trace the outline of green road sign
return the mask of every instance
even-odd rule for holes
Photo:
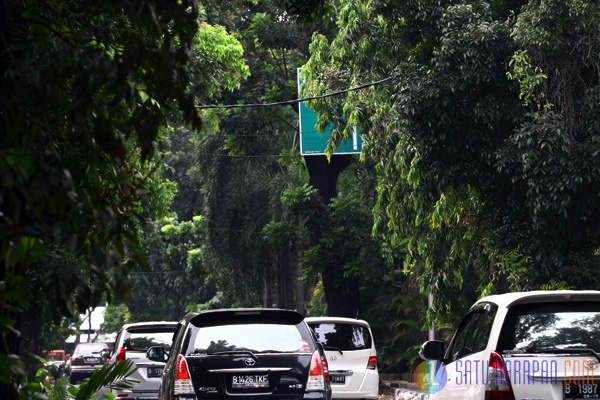
[[[332,127],[332,123],[330,123],[322,135],[316,128],[317,117],[316,112],[307,105],[303,100],[299,105],[300,148],[302,155],[321,155],[325,154],[326,145],[331,133]],[[362,150],[362,138],[355,127],[353,131],[352,137],[348,138],[341,142],[335,152],[335,154],[359,154]],[[301,68],[298,68],[297,72],[298,76],[298,87],[299,93],[303,80],[300,76]]]

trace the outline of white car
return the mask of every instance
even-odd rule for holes
[[[333,399],[378,399],[379,391],[379,375],[377,367],[377,354],[374,339],[368,322],[364,320],[339,317],[306,317],[305,320],[315,333],[319,341],[323,346],[326,354],[329,367],[329,373]]]
[[[116,363],[126,360],[131,360],[136,369],[128,379],[137,381],[134,387],[128,390],[111,390],[115,397],[120,400],[137,399],[149,400],[158,398],[158,392],[166,360],[151,360],[152,354],[147,353],[149,348],[158,346],[162,347],[167,355],[179,322],[171,321],[153,321],[151,322],[140,322],[123,325],[118,334],[111,353],[109,363]],[[105,388],[99,394],[98,398],[111,389]]]
[[[485,297],[474,304],[459,326],[446,350],[442,341],[435,340],[426,342],[421,346],[420,354],[423,359],[435,364],[426,369],[435,373],[420,375],[429,381],[427,385],[430,400],[441,399],[482,400],[486,399],[503,400],[559,400],[600,398],[600,291],[559,290],[510,293]]]

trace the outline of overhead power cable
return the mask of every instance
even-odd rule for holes
[[[304,98],[285,101],[270,103],[241,104],[225,105],[201,105],[195,106],[195,108],[202,109],[219,109],[242,108],[270,107],[277,106],[295,104],[300,102],[325,98],[343,94],[353,91],[357,91],[362,89],[380,84],[390,80],[394,78],[394,76],[390,76],[378,81],[365,84],[355,87],[318,96]]]

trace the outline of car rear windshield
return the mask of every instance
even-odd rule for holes
[[[155,346],[160,346],[167,350],[170,348],[173,338],[175,327],[171,330],[165,331],[131,331],[128,338],[124,340],[124,348],[129,351],[135,351],[146,352],[148,348]]]
[[[229,352],[248,351],[254,353],[285,352],[311,352],[310,338],[308,337],[308,328],[304,334],[299,328],[303,325],[295,325],[271,323],[222,323],[221,325],[198,327],[193,327],[188,331],[187,340],[187,354],[210,355],[221,352]]]
[[[65,359],[63,355],[58,353],[54,353],[56,354],[49,354],[46,358],[47,361],[62,361]]]
[[[98,353],[103,350],[107,348],[107,345],[103,343],[90,343],[88,344],[82,345],[78,345],[74,353],[75,354],[87,354]]]
[[[323,322],[321,323],[311,323],[309,324],[316,334],[318,339],[323,345],[338,348],[343,351],[370,349],[372,345],[372,340],[369,329],[362,325],[343,323],[335,323]]]
[[[572,303],[562,302],[531,305],[524,305],[512,307],[508,313],[500,335],[499,350],[505,352],[513,352],[518,353],[571,348],[591,349],[600,352],[600,303],[594,302],[577,302]]]

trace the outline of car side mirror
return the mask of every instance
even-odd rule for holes
[[[431,340],[424,343],[421,347],[419,351],[419,355],[422,359],[427,360],[431,360],[442,361],[444,358],[444,342],[437,340]]]
[[[104,359],[108,359],[110,354],[110,353],[108,349],[104,349],[100,351],[100,356]]]
[[[166,358],[166,353],[163,347],[159,346],[153,346],[149,348],[148,348],[146,352],[146,355],[149,360],[162,362],[166,361],[167,357]]]

